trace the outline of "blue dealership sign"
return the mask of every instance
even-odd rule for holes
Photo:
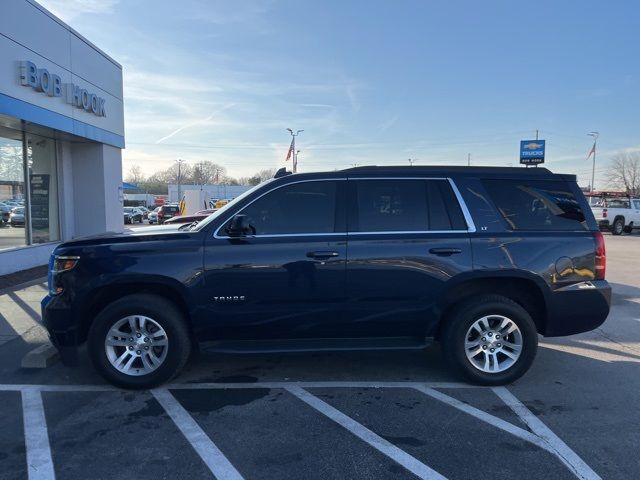
[[[545,140],[522,140],[520,143],[520,164],[539,164],[544,163],[545,149]]]

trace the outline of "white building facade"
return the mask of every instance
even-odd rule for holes
[[[0,213],[0,275],[46,264],[51,251],[59,242],[81,236],[123,229],[122,202],[122,168],[121,151],[124,147],[124,129],[122,67],[115,61],[33,0],[3,0],[0,9]]]

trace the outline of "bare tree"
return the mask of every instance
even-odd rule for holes
[[[628,153],[621,153],[612,157],[607,175],[607,179],[610,186],[618,189],[622,189],[627,193],[631,195],[640,195],[640,152],[630,152]]]
[[[138,165],[134,165],[129,169],[129,173],[126,179],[129,183],[137,184],[144,181],[144,175],[140,166]]]
[[[192,175],[194,184],[201,185],[219,183],[226,177],[226,168],[223,167],[211,161],[205,161],[194,165]]]
[[[168,168],[155,174],[155,178],[160,181],[169,184],[178,184],[178,174],[179,170],[177,162]],[[190,165],[183,163],[180,169],[180,174],[181,184],[193,184],[193,169]]]
[[[242,177],[238,179],[239,184],[244,185],[253,185],[251,186],[257,185],[268,179],[272,178],[275,174],[276,170],[274,167],[269,169],[265,169],[260,171],[249,177]]]

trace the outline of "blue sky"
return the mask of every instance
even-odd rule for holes
[[[591,145],[590,131],[600,131],[596,187],[603,185],[608,158],[620,152],[640,149],[640,36],[636,33],[640,7],[635,1],[386,1],[262,1],[41,0],[45,6],[121,63],[124,68],[126,143],[124,172],[137,163],[148,173],[168,167],[177,157],[194,163],[209,159],[226,167],[230,175],[243,176],[264,168],[283,166],[290,138],[285,128],[304,129],[298,140],[300,171],[313,171],[367,164],[407,164],[410,157],[418,164],[466,164],[468,152],[474,165],[518,165],[518,140],[533,138],[536,128],[547,142],[547,166],[554,171],[576,173],[584,186],[589,183],[591,164],[585,160]]]

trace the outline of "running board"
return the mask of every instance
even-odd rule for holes
[[[342,338],[286,339],[264,340],[238,340],[203,342],[200,346],[201,351],[207,351],[225,353],[250,353],[335,351],[378,350],[393,350],[422,349],[432,344],[433,339],[416,337],[385,337],[381,338]]]

